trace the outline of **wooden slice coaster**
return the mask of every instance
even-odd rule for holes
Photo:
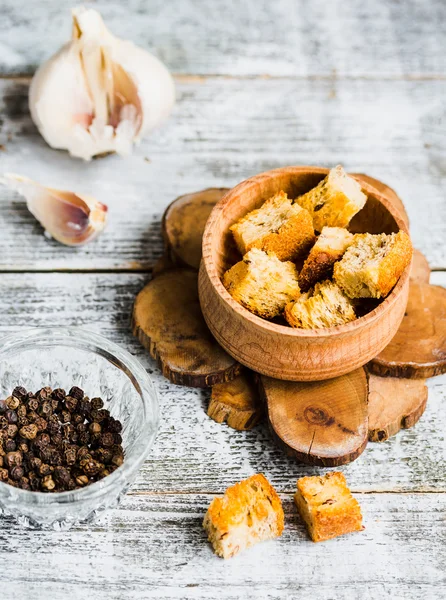
[[[161,256],[154,265],[152,269],[152,278],[154,278],[160,274],[170,269],[178,268],[178,266],[173,263],[169,256],[165,254],[165,255]]]
[[[368,416],[367,403],[368,387],[365,370],[361,368],[343,376],[319,382],[288,382],[263,376],[259,377],[259,387],[267,407],[267,415],[271,429],[278,442],[288,454],[307,464],[326,466],[338,466],[355,460],[365,449],[368,438]]]
[[[186,269],[173,269],[159,275],[143,288],[136,298],[133,311],[133,333],[150,352],[153,358],[158,360],[164,376],[174,383],[194,387],[207,387],[233,379],[241,372],[241,366],[220,347],[210,333],[202,316],[198,298],[197,280],[198,274],[194,271]]]
[[[399,212],[405,222],[409,227],[409,219],[405,208],[403,203],[401,199],[393,189],[385,184],[379,180],[365,174],[359,173],[353,173],[352,175],[357,179],[361,181],[374,187],[377,191],[386,196]]]
[[[211,188],[197,192],[184,195],[173,201],[165,211],[162,222],[162,231],[167,254],[173,263],[179,266],[184,266],[199,269],[201,258],[202,237],[207,220],[211,211],[215,205],[227,192],[229,188]]]
[[[426,407],[428,395],[428,390],[423,379],[400,379],[392,377],[379,377],[370,373],[369,379],[368,414],[368,430],[369,440],[375,442],[382,442],[394,435],[401,429],[407,429],[415,425],[422,415]]]
[[[418,283],[429,283],[430,279],[431,270],[428,262],[425,256],[418,250],[414,248],[413,253],[413,258],[411,272],[410,277],[411,281]]]
[[[215,421],[219,423],[224,423],[236,430],[248,430],[253,428],[262,419],[264,412],[263,405],[256,385],[254,381],[254,374],[248,371],[245,371],[233,380],[229,382],[218,384],[213,387],[207,414]]]
[[[442,374],[446,371],[446,289],[438,286],[411,282],[407,308],[400,327],[397,333],[385,349],[368,364],[368,370],[376,375],[423,379]]]

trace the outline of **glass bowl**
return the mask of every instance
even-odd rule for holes
[[[16,488],[0,481],[0,513],[14,515],[22,526],[62,529],[69,528],[73,523],[91,521],[104,510],[115,507],[128,489],[149,452],[155,438],[159,422],[159,411],[156,390],[144,367],[126,351],[99,335],[75,328],[35,328],[4,337],[0,342],[0,399],[10,395],[15,386],[20,385],[34,392],[45,386],[60,387],[68,391],[73,384],[82,388],[88,397],[100,396],[104,401],[104,407],[123,424],[122,436],[125,455],[123,465],[101,480],[81,489],[56,493],[33,492]]]

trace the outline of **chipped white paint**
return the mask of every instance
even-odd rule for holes
[[[446,448],[445,429],[446,375],[429,381],[429,405],[419,424],[383,444],[370,444],[357,461],[342,468],[363,509],[366,531],[318,545],[309,542],[294,509],[291,495],[298,476],[326,471],[297,464],[274,446],[264,423],[250,432],[237,432],[206,418],[208,392],[173,386],[161,377],[157,367],[129,332],[131,305],[161,249],[160,218],[165,207],[176,195],[210,186],[231,186],[256,172],[287,164],[344,164],[347,169],[375,175],[396,189],[408,208],[413,239],[436,269],[446,269],[446,126],[446,57],[443,40],[446,4],[439,1],[294,0],[228,2],[198,0],[94,2],[113,32],[154,52],[177,73],[178,103],[167,126],[147,140],[126,160],[110,157],[86,164],[49,149],[38,135],[27,114],[28,79],[1,79],[1,74],[31,74],[39,62],[52,54],[69,32],[68,0],[1,0],[0,13],[0,171],[16,171],[44,182],[93,194],[110,206],[110,226],[96,242],[82,249],[67,249],[44,237],[20,198],[0,189],[0,271],[18,271],[0,274],[0,335],[28,326],[71,324],[101,332],[138,356],[153,376],[161,397],[162,422],[157,442],[123,505],[92,527],[81,526],[64,533],[22,531],[10,518],[0,518],[1,600],[129,599],[292,600],[310,597],[319,600],[446,598]],[[282,539],[259,546],[227,563],[213,556],[200,525],[210,498],[237,480],[262,470],[283,495],[287,525]],[[432,283],[446,286],[446,271],[432,273]],[[58,273],[54,270],[84,271],[88,273]]]
[[[0,170],[23,174],[43,183],[91,194],[110,206],[109,225],[97,241],[81,249],[65,248],[42,237],[40,227],[27,212],[23,199],[0,187],[0,218],[3,226],[0,244],[0,270],[102,269],[149,269],[161,251],[160,220],[166,205],[178,195],[207,187],[231,186],[258,172],[289,164],[315,164],[332,166],[340,161],[348,170],[369,173],[395,188],[405,202],[411,221],[414,244],[425,253],[434,268],[446,268],[446,204],[444,196],[446,185],[446,107],[440,112],[446,93],[446,81],[383,81],[373,84],[373,95],[369,81],[232,80],[211,78],[199,82],[187,79],[178,80],[178,103],[166,127],[143,142],[134,155],[125,159],[113,156],[86,163],[71,158],[64,152],[51,150],[37,133],[27,113],[27,85],[11,80],[0,82],[0,109],[4,122],[0,129],[0,142],[5,149],[0,155]]]
[[[365,2],[361,0],[310,0],[243,0],[211,0],[153,0],[146,2],[139,0],[116,1],[95,0],[92,6],[100,11],[112,32],[125,39],[130,39],[158,55],[174,72],[192,74],[299,76],[356,76],[370,78],[414,76],[444,76],[446,69],[443,35],[446,10],[443,0],[416,1],[377,0]],[[2,0],[0,26],[0,42],[8,52],[0,55],[0,71],[11,73],[31,73],[40,62],[54,53],[66,39],[70,31],[70,11],[73,6],[72,0],[41,0],[32,3],[25,0]]]

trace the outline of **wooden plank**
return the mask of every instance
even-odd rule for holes
[[[27,113],[27,84],[14,81],[0,81],[0,112],[4,121],[0,129],[0,142],[6,149],[0,153],[0,172],[17,172],[54,186],[70,188],[92,194],[110,206],[109,228],[94,242],[81,249],[66,248],[41,236],[41,229],[18,196],[0,187],[0,218],[2,225],[0,244],[0,270],[109,269],[149,269],[161,252],[160,218],[168,203],[181,194],[209,187],[232,186],[254,173],[289,164],[315,164],[332,166],[341,161],[348,170],[369,173],[394,187],[407,206],[415,245],[426,255],[433,268],[446,268],[446,204],[443,197],[446,184],[446,129],[439,126],[445,116],[437,100],[446,94],[446,81],[378,82],[371,87],[368,81],[349,81],[231,80],[215,78],[199,82],[185,79],[178,81],[178,103],[173,116],[166,127],[142,143],[130,158],[109,157],[86,163],[71,158],[65,153],[51,150],[37,133]]]
[[[229,6],[224,0],[215,0],[211,3],[200,0],[176,0],[166,3],[161,0],[153,0],[149,3],[132,0],[123,3],[94,1],[93,7],[101,11],[107,24],[115,34],[132,40],[164,60],[175,73],[232,75],[309,76],[399,77],[409,75],[426,77],[446,75],[446,62],[443,39],[446,8],[443,0],[416,1],[377,0],[373,2],[331,0],[328,4],[323,0],[278,0],[274,2],[250,0]],[[69,39],[71,2],[67,0],[42,0],[38,3],[29,3],[24,0],[3,0],[0,27],[0,73],[30,73]]]
[[[221,492],[230,484],[257,471],[265,473],[281,492],[293,492],[293,480],[303,475],[316,474],[327,470],[298,464],[276,447],[265,423],[248,432],[237,432],[223,424],[216,423],[206,416],[209,392],[172,385],[160,375],[159,370],[130,332],[130,317],[133,299],[146,281],[145,274],[27,274],[2,274],[0,281],[0,334],[11,332],[27,327],[54,325],[80,326],[103,334],[138,356],[152,375],[159,393],[162,416],[162,425],[150,458],[145,462],[133,490],[151,492]],[[429,381],[429,398],[427,408],[419,423],[412,429],[403,431],[386,443],[369,445],[358,460],[342,468],[354,491],[446,491],[446,444],[443,423],[444,404],[446,400],[446,375]],[[438,283],[446,284],[445,273]]]
[[[290,496],[282,496],[285,512],[285,532],[280,539],[260,544],[227,562],[213,555],[200,523],[212,496],[196,495],[127,496],[119,509],[102,518],[100,523],[92,526],[79,526],[67,532],[47,532],[23,530],[10,518],[0,519],[0,565],[2,573],[2,599],[25,598],[64,600],[69,597],[75,600],[106,598],[112,600],[149,598],[162,599],[216,599],[216,594],[223,599],[292,599],[312,597],[316,600],[371,598],[413,599],[418,598],[443,599],[446,589],[444,566],[446,558],[446,522],[444,518],[444,494],[369,494],[357,496],[363,512],[366,530],[316,545],[309,540]]]

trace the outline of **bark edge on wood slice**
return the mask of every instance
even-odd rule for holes
[[[165,247],[165,253],[170,259],[172,263],[178,266],[185,266],[198,270],[200,264],[203,232],[208,218],[215,204],[225,195],[229,188],[209,188],[200,191],[180,196],[169,205],[164,213],[162,220],[162,231]]]
[[[429,283],[430,279],[431,271],[429,264],[425,256],[418,250],[414,248],[413,253],[412,265],[410,277],[411,281],[418,283]]]
[[[255,382],[253,373],[246,371],[231,381],[215,385],[212,389],[211,396],[207,413],[210,418],[219,423],[226,422],[229,427],[238,430],[249,430],[259,423],[264,414],[264,409],[263,404],[259,396],[258,388]]]
[[[369,441],[376,442],[383,442],[401,430],[410,428],[416,424],[424,412],[427,404],[428,390],[424,379],[405,379],[390,377],[380,377],[369,373],[368,420]]]
[[[367,368],[371,373],[385,377],[390,376],[404,378],[426,379],[446,372],[446,289],[439,286],[427,284],[411,282],[407,307],[401,325],[394,337],[382,352],[368,363]]]
[[[403,202],[396,192],[392,188],[381,181],[375,178],[365,174],[359,173],[352,173],[351,175],[361,182],[362,181],[372,186],[380,193],[386,196],[388,199],[399,212],[402,218],[409,228],[409,219],[405,208]]]
[[[368,412],[367,408],[368,386],[367,377],[364,369],[360,368],[346,375],[318,382],[289,382],[264,376],[259,376],[259,390],[266,404],[267,416],[270,428],[276,440],[286,453],[304,463],[328,467],[337,466],[348,463],[358,458],[368,443]]]
[[[197,272],[187,269],[174,269],[160,274],[149,282],[137,295],[133,310],[132,325],[133,333],[149,351],[152,357],[158,361],[164,376],[175,384],[193,387],[209,387],[232,379],[240,373],[242,367],[219,346],[209,331],[202,316],[198,298]]]

